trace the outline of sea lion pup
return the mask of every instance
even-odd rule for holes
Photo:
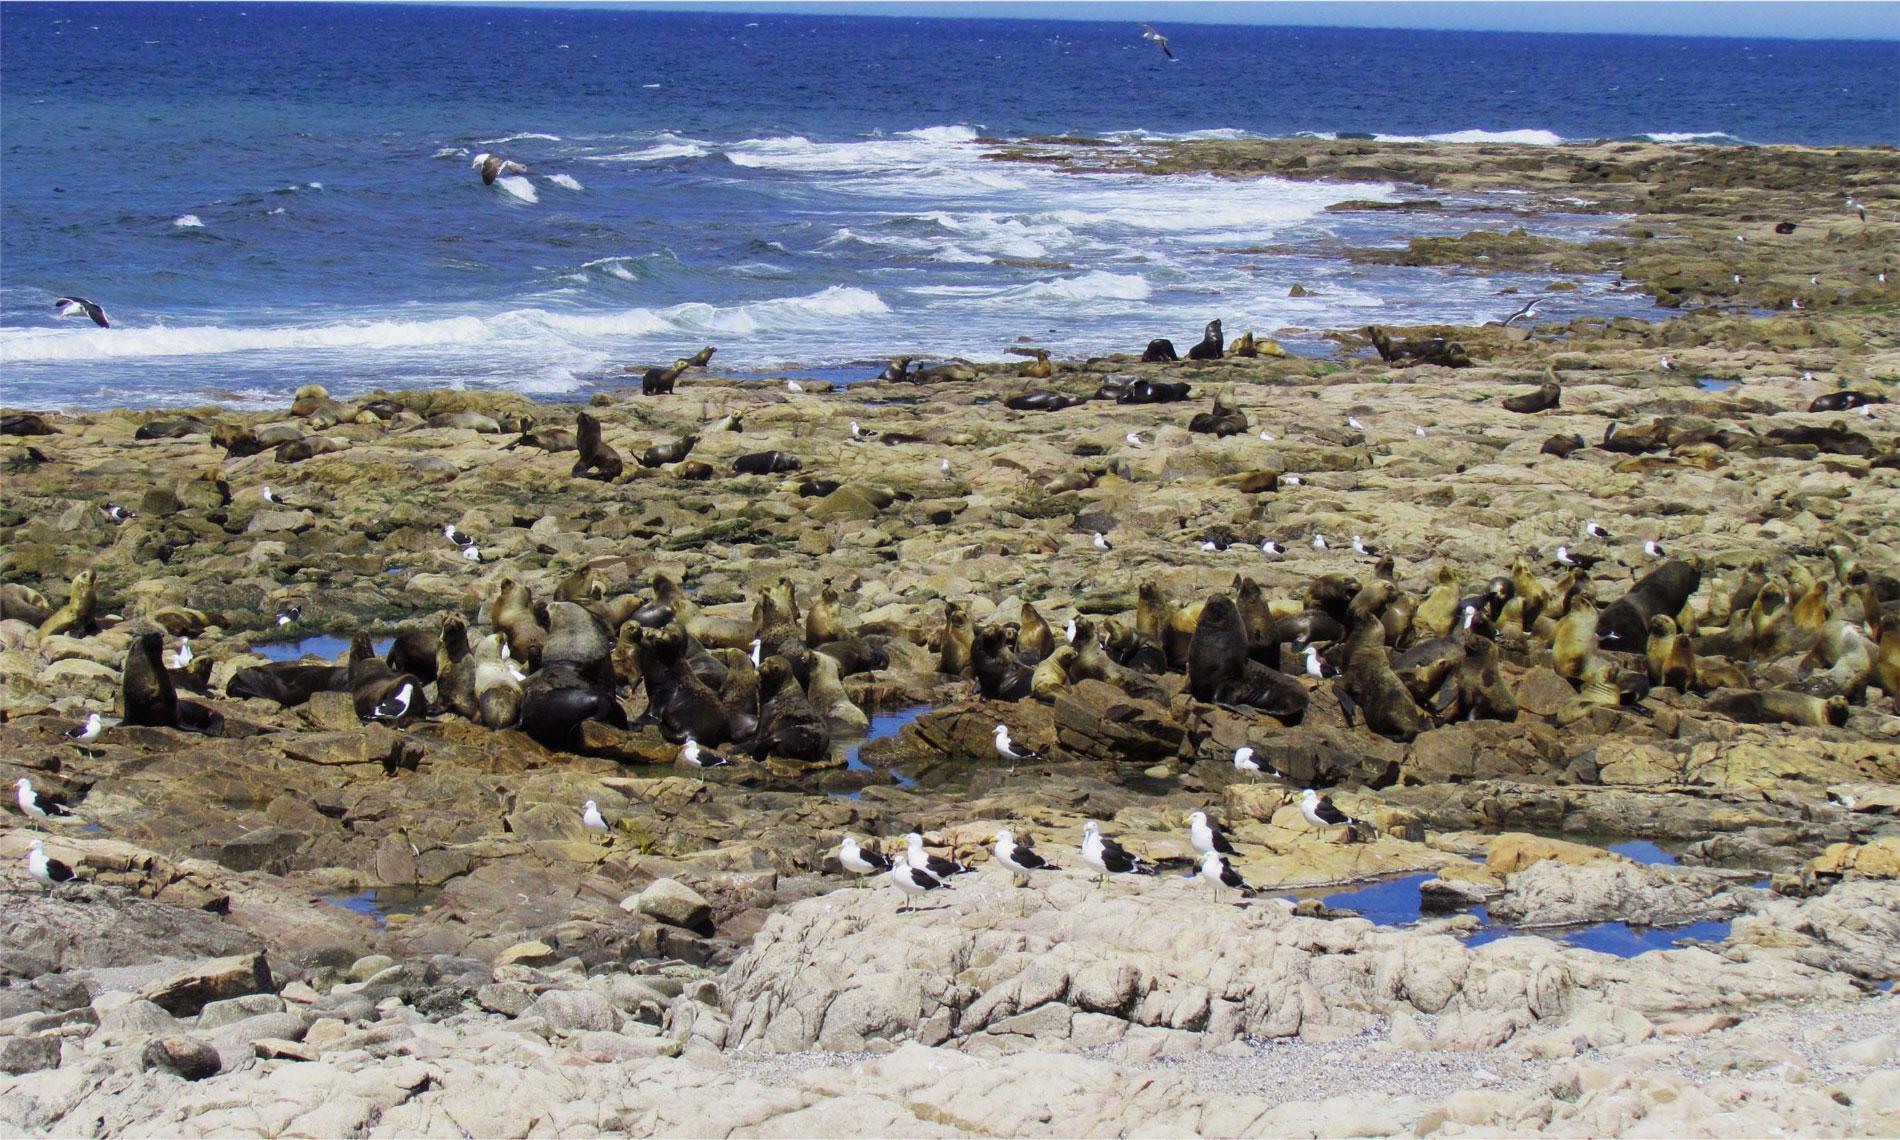
[[[1582,436],[1574,433],[1566,434],[1559,433],[1548,437],[1540,448],[1540,454],[1552,455],[1560,459],[1564,459],[1574,452],[1587,448],[1587,443]]]
[[[1008,642],[1009,632],[1006,627],[991,625],[978,632],[972,649],[972,668],[980,693],[985,699],[1018,700],[1029,695],[1034,665],[1021,661],[1011,652]]]
[[[699,441],[698,435],[688,434],[673,443],[658,445],[649,448],[637,459],[641,466],[650,469],[685,460]]]
[[[690,736],[708,747],[730,740],[730,720],[727,709],[718,694],[685,665],[686,634],[676,625],[657,630],[636,630],[635,637],[639,673],[649,694],[646,716],[658,722],[665,738],[676,743]]]
[[[805,641],[812,646],[821,647],[830,642],[845,640],[850,635],[845,628],[838,609],[840,593],[830,580],[826,580],[818,594],[808,609],[805,618]]]
[[[1659,614],[1650,619],[1646,658],[1647,673],[1652,685],[1670,688],[1680,691],[1688,691],[1695,680],[1695,657],[1691,640],[1680,635],[1675,621],[1668,616]]]
[[[1175,362],[1179,359],[1174,346],[1170,340],[1165,338],[1157,338],[1149,342],[1140,359],[1144,363],[1152,363]]]
[[[643,373],[641,379],[641,393],[644,397],[673,393],[677,379],[693,362],[685,358],[675,359],[672,365],[664,368],[658,367],[648,367]]]
[[[1189,432],[1200,434],[1212,434],[1219,438],[1242,434],[1249,430],[1250,422],[1235,400],[1231,386],[1224,386],[1215,394],[1211,411],[1195,415],[1190,421]]]
[[[369,634],[359,629],[352,637],[348,668],[353,707],[359,719],[406,721],[426,714],[428,701],[422,695],[423,682],[412,674],[397,672],[375,654]],[[392,699],[401,704],[399,696],[405,687],[409,687],[409,699],[401,711],[393,715],[384,715],[379,708]]]
[[[817,761],[829,758],[831,733],[824,718],[818,715],[797,682],[789,662],[780,656],[765,658],[759,667],[761,704],[759,730],[752,744],[753,755],[760,760],[771,755],[806,761]]]
[[[16,583],[2,583],[0,587],[0,620],[17,620],[36,628],[43,624],[56,610],[45,596],[38,591]]]
[[[409,629],[401,632],[393,641],[383,660],[394,672],[411,674],[424,684],[436,681],[439,674],[440,639],[436,632],[425,629]]]
[[[1260,355],[1253,331],[1249,330],[1236,339],[1228,348],[1228,355],[1236,357],[1255,358]]]
[[[897,356],[890,359],[883,370],[874,380],[886,382],[904,382],[910,379],[908,370],[913,357],[909,356]]]
[[[1222,358],[1224,341],[1221,321],[1216,319],[1209,322],[1204,327],[1203,337],[1199,343],[1190,348],[1188,355],[1189,360],[1217,360]]]
[[[758,674],[749,653],[743,650],[729,649],[718,651],[717,655],[726,668],[722,683],[718,689],[718,699],[726,712],[729,739],[742,745],[755,737],[759,724],[760,690]]]
[[[1513,691],[1504,681],[1498,668],[1498,648],[1494,640],[1473,630],[1464,632],[1462,639],[1463,654],[1433,704],[1433,712],[1441,723],[1486,719],[1514,722],[1519,714]]]
[[[488,615],[490,625],[501,632],[512,657],[526,668],[538,667],[548,632],[536,615],[532,596],[527,587],[511,576],[504,576],[498,584],[496,597],[490,604]]]
[[[572,602],[558,601],[548,604],[549,633],[542,651],[541,668],[547,668],[556,664],[566,665],[591,686],[611,690],[615,682],[610,659],[614,642],[612,637],[600,622],[582,606]]]
[[[1225,593],[1215,593],[1203,603],[1189,647],[1187,671],[1190,694],[1197,700],[1258,708],[1281,720],[1296,721],[1304,716],[1308,695],[1295,679],[1250,659],[1245,628],[1237,606]]]
[[[475,665],[473,682],[476,706],[476,720],[486,727],[497,730],[510,727],[518,722],[524,693],[508,662],[501,657],[503,642],[500,635],[490,634],[478,642],[472,655]]]
[[[1743,723],[1777,723],[1815,727],[1844,725],[1849,713],[1849,703],[1842,695],[1825,698],[1780,689],[1752,690],[1721,689],[1709,695],[1705,707],[1710,711]]]
[[[800,470],[802,463],[797,457],[786,452],[774,450],[743,455],[734,460],[733,469],[735,474],[764,475]]]
[[[1454,568],[1448,562],[1441,564],[1438,574],[1437,584],[1419,605],[1413,615],[1413,628],[1426,637],[1443,637],[1449,634],[1459,618],[1458,610],[1461,593]]]
[[[832,657],[823,653],[815,653],[811,661],[808,700],[833,732],[850,735],[861,734],[869,731],[869,718],[850,698],[843,686],[838,664]]]
[[[1048,350],[1039,348],[1015,346],[1010,346],[1004,350],[1007,354],[1034,357],[1033,362],[1027,362],[1019,367],[1019,374],[1032,379],[1046,379],[1051,377],[1053,373]]]
[[[1625,596],[1604,609],[1597,618],[1597,635],[1604,648],[1642,654],[1646,645],[1650,618],[1658,614],[1671,615],[1678,613],[1684,603],[1699,587],[1701,575],[1695,567],[1681,560],[1670,560],[1638,581]]]
[[[1156,642],[1125,621],[1109,619],[1104,624],[1102,645],[1108,658],[1119,667],[1140,674],[1163,674],[1170,671],[1170,665],[1164,652]]]
[[[1018,653],[1032,663],[1039,662],[1055,650],[1056,636],[1032,603],[1025,601],[1020,605],[1019,628],[1016,640],[1016,646]]]
[[[604,443],[600,421],[584,410],[578,414],[576,433],[578,456],[571,470],[571,476],[579,478],[590,478],[605,482],[612,482],[622,474],[625,464],[616,449]]]
[[[692,638],[704,646],[712,648],[749,648],[751,641],[757,636],[756,625],[748,620],[705,615],[675,581],[665,574],[654,574],[653,585],[656,602],[671,610],[675,622]]]
[[[1876,393],[1846,390],[1824,394],[1812,401],[1806,410],[1811,413],[1847,411],[1868,405],[1888,403],[1887,397]]]
[[[40,623],[38,631],[42,638],[57,634],[73,633],[83,635],[91,631],[97,605],[96,574],[90,567],[79,571],[72,579],[67,600]]]
[[[1547,376],[1543,383],[1534,391],[1505,398],[1500,404],[1508,411],[1524,414],[1536,413],[1560,406],[1562,385],[1547,371]]]
[[[1057,696],[1066,691],[1071,682],[1070,668],[1075,665],[1080,655],[1079,651],[1072,645],[1060,645],[1037,665],[1031,677],[1031,696],[1045,703],[1053,703]]]
[[[478,690],[476,678],[479,661],[469,644],[466,623],[460,615],[451,615],[444,619],[438,640],[437,679],[437,700],[447,710],[472,721],[479,719]]]
[[[967,606],[959,602],[947,601],[945,605],[943,630],[941,636],[937,672],[951,676],[965,676],[972,667],[972,656],[975,640],[974,625]]]
[[[1600,614],[1589,598],[1579,596],[1553,631],[1551,645],[1554,671],[1566,679],[1576,683],[1582,678],[1587,667],[1596,654]]]

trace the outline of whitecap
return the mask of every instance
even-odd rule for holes
[[[555,174],[547,176],[547,181],[570,190],[579,191],[585,188],[578,180],[567,174]]]
[[[184,214],[173,221],[173,226],[179,228],[204,228],[204,222],[194,214]]]
[[[709,153],[707,147],[691,142],[664,143],[639,150],[584,156],[588,161],[603,162],[642,162],[681,158],[702,157]]]
[[[1416,136],[1377,133],[1373,136],[1377,141],[1388,142],[1484,143],[1550,146],[1559,145],[1565,140],[1552,131],[1541,129],[1525,129],[1498,131],[1472,129]]]
[[[494,185],[520,200],[530,203],[538,203],[538,194],[527,178],[520,176],[503,176],[496,179]]]
[[[561,137],[550,134],[530,132],[524,132],[494,139],[478,140],[475,145],[490,146],[525,140],[562,141]]]

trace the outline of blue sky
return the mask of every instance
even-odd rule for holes
[[[1812,39],[1900,39],[1900,2],[1806,2],[1703,0],[1696,2],[1473,2],[1469,0],[1422,0],[1405,4],[1388,0],[1293,2],[1286,0],[1107,2],[1101,0],[962,3],[934,2],[819,2],[815,0],[737,0],[733,3],[664,0],[602,5],[620,8],[913,16],[1102,20],[1184,24],[1248,24],[1722,36]]]

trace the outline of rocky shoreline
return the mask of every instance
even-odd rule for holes
[[[574,408],[485,391],[403,391],[343,402],[306,390],[286,412],[8,413],[0,514],[0,777],[73,804],[76,820],[10,814],[0,837],[0,1125],[26,1135],[1023,1134],[1888,1134],[1900,1127],[1893,979],[1900,974],[1900,410],[1900,286],[1884,281],[1900,231],[1900,157],[1885,149],[1433,146],[1307,141],[1181,144],[1114,159],[1149,170],[1400,181],[1409,197],[1515,188],[1515,207],[1627,215],[1617,239],[1575,244],[1485,232],[1344,254],[1428,266],[1618,273],[1675,312],[1666,319],[1331,331],[1336,359],[1286,355],[1271,329],[1227,329],[1216,358],[1144,361],[1141,345],[1001,366],[908,357],[884,378],[846,386],[722,376],[706,352]],[[853,881],[836,857],[844,834],[897,853],[910,832],[972,868],[904,913],[884,877]],[[1542,935],[1604,922],[1713,931],[1693,943],[1622,958]],[[1250,898],[1192,881],[1191,811],[1220,819]],[[1331,891],[1417,875],[1418,920],[1379,926]],[[1089,819],[1160,873],[1096,883],[1075,848]],[[1015,886],[990,849],[1005,827],[1063,868]],[[998,157],[1099,166],[1094,149],[1052,141]],[[34,838],[78,880],[46,886],[27,873]],[[1314,826],[1299,799],[1312,786],[1359,825]],[[1675,863],[1638,862],[1606,847],[1653,839]],[[683,764],[687,731],[731,764]],[[95,710],[108,721],[93,741],[65,736]],[[1188,358],[1196,330],[1156,329]],[[999,756],[995,727],[1033,758]]]

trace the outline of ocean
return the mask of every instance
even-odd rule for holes
[[[321,382],[337,394],[418,385],[492,386],[569,397],[713,343],[719,368],[868,377],[894,352],[993,360],[1022,339],[1069,357],[1138,350],[1155,335],[1190,343],[1210,317],[1321,354],[1327,326],[1496,319],[1550,278],[1349,264],[1340,249],[1509,226],[1583,239],[1617,224],[1601,216],[1509,214],[1509,195],[1451,195],[1437,214],[1326,212],[1332,202],[1401,197],[1401,187],[1057,171],[985,158],[999,140],[1052,134],[1113,140],[1342,134],[1540,143],[1607,138],[1729,143],[1892,144],[1900,141],[1900,44],[1190,26],[1164,27],[1181,62],[1171,64],[1128,23],[812,16],[407,6],[4,4],[0,18],[0,404],[39,408],[279,404],[300,383]],[[1653,312],[1615,280],[1582,278],[1539,311],[1544,319]],[[114,327],[54,318],[53,299],[72,292],[100,303]],[[470,160],[488,151],[528,168],[484,187]]]

